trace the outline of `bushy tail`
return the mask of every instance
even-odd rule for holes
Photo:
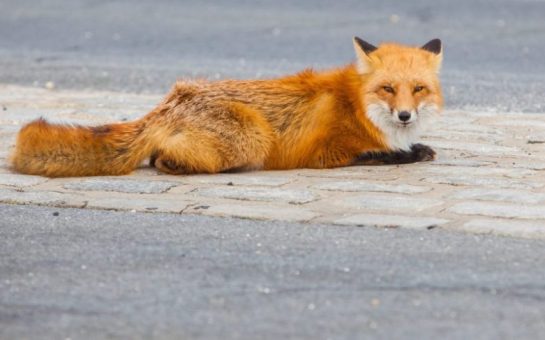
[[[50,124],[43,119],[39,119],[24,126],[19,133],[16,144],[15,150],[10,160],[13,169],[21,173],[54,177],[88,176],[103,175],[120,175],[129,173],[137,167],[145,158],[149,157],[153,150],[152,141],[146,138],[146,126],[149,121],[144,118],[133,122],[103,125],[96,127],[90,127]]]

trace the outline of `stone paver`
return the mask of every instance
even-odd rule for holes
[[[17,174],[6,173],[2,173],[0,176],[0,185],[10,186],[15,187],[25,187],[32,186],[46,182],[48,179],[40,176],[21,175]]]
[[[486,166],[479,167],[457,166],[451,166],[447,168],[443,167],[439,167],[433,165],[426,167],[425,172],[441,176],[457,176],[461,175],[474,177],[481,176],[487,177],[494,175],[499,177],[512,178],[522,178],[530,176],[535,175],[535,171],[531,170],[526,170],[520,169],[514,172],[512,168],[502,168]]]
[[[459,203],[448,209],[451,212],[459,214],[484,216],[499,217],[518,219],[545,219],[545,205],[524,205],[486,202],[465,202],[463,203]]]
[[[136,211],[157,212],[181,213],[189,206],[194,203],[188,201],[184,201],[177,199],[168,200],[166,199],[157,199],[156,197],[142,198],[136,200],[126,197],[95,197],[97,198],[90,197],[87,201],[86,207],[93,208],[111,210],[121,210]]]
[[[399,195],[379,193],[367,193],[363,194],[346,196],[332,200],[331,204],[334,206],[344,206],[359,210],[387,211],[393,213],[400,212],[420,212],[435,207],[440,206],[443,202],[437,199],[431,198],[423,198],[415,197],[415,195]]]
[[[286,206],[280,207],[266,204],[260,204],[252,202],[244,205],[237,204],[219,203],[211,203],[211,205],[205,205],[201,204],[193,206],[185,212],[190,213],[226,217],[235,217],[262,220],[277,220],[293,222],[302,222],[309,221],[319,216],[319,214],[308,209],[300,207]]]
[[[86,207],[87,201],[81,196],[73,194],[67,194],[49,191],[37,191],[31,192],[1,189],[0,190],[0,202],[3,203],[31,204],[66,207]]]
[[[507,189],[491,189],[471,188],[457,191],[449,195],[448,197],[461,200],[497,201],[520,203],[536,204],[545,203],[545,193],[536,193],[528,191]]]
[[[15,136],[22,124],[41,116],[51,120],[94,125],[109,122],[134,119],[149,111],[160,100],[161,96],[127,94],[107,92],[70,92],[0,85],[0,104],[7,109],[0,112],[0,140],[5,147],[0,150],[0,202],[136,211],[210,215],[255,219],[295,221],[317,223],[324,222],[350,226],[396,227],[424,229],[440,228],[470,232],[545,239],[545,122],[545,116],[537,114],[519,114],[504,112],[447,112],[432,130],[423,136],[422,142],[434,146],[438,153],[438,160],[431,163],[385,166],[365,166],[322,170],[306,169],[192,176],[169,176],[144,166],[129,176],[53,179],[15,174],[9,170],[6,160],[15,141]]]
[[[462,174],[458,175],[440,175],[435,175],[423,178],[423,181],[435,184],[444,184],[454,186],[476,186],[498,188],[529,189],[542,188],[545,184],[541,182],[527,181],[517,181],[509,179],[505,179],[500,177],[486,176],[481,176],[481,177]]]
[[[272,188],[261,188],[257,187],[251,188],[230,186],[232,187],[199,188],[194,192],[200,196],[218,198],[225,198],[246,201],[275,201],[284,202],[292,204],[304,204],[318,199],[318,195],[314,194],[310,191],[306,190],[296,190]]]
[[[293,179],[286,176],[279,176],[279,172],[263,172],[263,175],[257,175],[253,173],[244,173],[229,175],[231,174],[223,174],[222,176],[210,175],[199,175],[182,177],[182,182],[189,184],[209,184],[230,185],[253,186],[261,186],[272,187],[281,186],[290,183]]]
[[[99,178],[98,178],[94,178],[68,183],[63,185],[63,188],[70,190],[87,191],[105,191],[129,193],[151,194],[156,193],[162,193],[180,184],[179,183],[163,181],[143,181],[132,179]]]
[[[500,219],[478,218],[469,221],[460,227],[462,230],[474,233],[483,234],[491,234],[507,236],[514,236],[528,238],[545,238],[545,221],[541,220],[529,221],[525,221],[509,219],[510,220]]]
[[[417,217],[394,215],[359,214],[361,215],[354,215],[330,221],[335,224],[346,225],[366,226],[385,227],[399,227],[415,229],[431,229],[449,222],[448,220],[435,218],[423,217]]]
[[[500,146],[496,145],[492,145],[481,143],[458,142],[450,141],[438,141],[438,140],[430,143],[431,146],[438,148],[450,150],[458,150],[468,152],[475,155],[494,156],[502,156],[515,155],[520,154],[521,150],[515,147]]]
[[[352,191],[356,192],[360,191],[367,192],[387,192],[392,193],[413,194],[426,192],[432,190],[431,187],[400,184],[389,184],[364,181],[336,181],[334,182],[326,182],[314,185],[311,188],[322,190],[335,191]]]

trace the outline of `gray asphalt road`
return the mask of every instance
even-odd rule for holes
[[[142,0],[138,1],[74,0],[0,0],[0,82],[43,85],[46,81],[53,81],[61,88],[86,88],[163,93],[177,77],[202,76],[214,79],[220,77],[268,77],[295,71],[309,66],[330,67],[351,61],[353,57],[351,37],[356,34],[374,43],[391,40],[420,45],[434,37],[442,38],[445,46],[444,83],[447,104],[451,108],[463,107],[515,111],[545,112],[543,97],[545,90],[545,20],[545,0],[440,0],[390,1],[350,0],[331,1],[319,0],[290,1],[286,0],[264,1],[196,1]]]
[[[435,229],[424,232],[404,230],[307,225],[157,214],[127,213],[86,210],[0,205],[0,339],[174,338],[275,339],[357,339],[368,338],[391,339],[539,339],[545,332],[545,249],[543,242],[494,237],[457,234]]]

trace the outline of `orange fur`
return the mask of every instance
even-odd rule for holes
[[[366,111],[369,104],[381,102],[393,109],[397,107],[415,107],[423,100],[430,101],[441,107],[442,101],[437,74],[441,60],[434,54],[417,48],[385,43],[372,53],[357,51],[359,62],[342,68],[321,72],[306,70],[295,75],[269,80],[179,81],[158,107],[141,119],[133,122],[91,127],[56,125],[50,124],[41,119],[30,123],[21,129],[11,161],[12,167],[21,173],[42,175],[52,177],[126,174],[135,169],[145,159],[151,156],[154,166],[167,173],[213,173],[230,170],[261,169],[326,168],[350,165],[359,154],[371,151],[387,151],[392,149],[384,132],[369,119]],[[399,89],[399,95],[392,96],[382,90],[385,82]],[[409,89],[417,83],[426,85],[426,90],[414,95]]]

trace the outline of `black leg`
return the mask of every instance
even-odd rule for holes
[[[373,152],[367,152],[360,155],[355,159],[354,165],[374,165],[403,164],[435,160],[436,152],[428,146],[421,144],[413,144],[410,151]]]
[[[149,166],[151,167],[155,167],[155,163],[157,159],[159,156],[160,155],[156,152],[154,152],[151,156],[149,162]]]
[[[161,158],[160,160],[161,164],[161,170],[165,171],[172,174],[184,174],[189,173],[184,165],[177,162],[169,159],[165,159]]]
[[[163,172],[171,174],[188,174],[188,169],[184,165],[180,163],[164,157],[161,153],[157,151],[152,154],[150,157],[149,167],[154,167]]]

